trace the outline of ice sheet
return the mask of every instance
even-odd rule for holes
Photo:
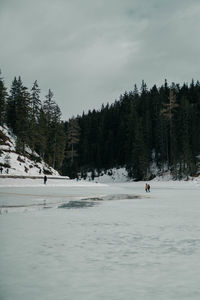
[[[0,217],[0,299],[7,300],[19,299],[24,300],[46,299],[71,300],[98,300],[102,299],[117,300],[127,300],[140,299],[148,300],[191,299],[196,300],[200,298],[199,278],[200,232],[199,214],[200,208],[199,196],[200,192],[199,185],[192,182],[185,182],[151,183],[151,193],[144,193],[144,182],[134,183],[114,184],[106,186],[90,185],[86,186],[50,187],[33,187],[21,188],[20,193],[25,196],[13,196],[13,200],[9,198],[7,202],[14,201],[36,201],[39,194],[43,193],[48,202],[50,194],[55,199],[60,199],[67,203],[71,201],[92,201],[91,197],[103,197],[96,205],[65,209],[58,209],[56,205],[47,210],[43,205],[34,209],[4,211]],[[127,195],[137,195],[141,197],[134,199],[125,199]],[[9,188],[9,193],[20,192],[15,188]],[[4,194],[6,188],[0,188],[0,194],[4,189]]]

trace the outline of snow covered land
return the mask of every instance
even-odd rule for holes
[[[200,176],[187,181],[171,181],[172,177],[167,173],[149,182],[151,187],[150,192],[146,193],[144,189],[145,182],[129,182],[125,168],[108,170],[92,180],[92,174],[88,173],[87,180],[72,180],[63,177],[43,162],[36,162],[30,159],[31,150],[27,147],[25,157],[16,153],[16,137],[6,128],[1,127],[0,158],[0,165],[4,167],[0,180],[0,299],[5,300],[34,300],[38,299],[47,300],[100,300],[104,299],[115,300],[167,300],[171,299],[182,300],[187,299],[200,300],[199,280],[200,232],[199,216],[200,206],[199,196],[200,192]],[[49,173],[47,183],[42,182],[45,172]],[[9,178],[8,175],[15,175],[15,178]],[[27,178],[16,178],[21,175]]]
[[[0,126],[0,167],[2,167],[2,174],[0,171],[0,175],[14,175],[33,176],[44,175],[45,173],[50,175],[59,176],[58,172],[46,164],[42,159],[36,159],[40,157],[35,151],[33,154],[31,150],[27,145],[25,151],[27,155],[22,155],[16,152],[16,140],[17,140],[16,136],[12,133],[10,129],[5,126],[4,127]],[[34,157],[35,161],[30,158]]]
[[[144,192],[145,182],[131,182],[102,184],[93,182],[69,180],[48,180],[46,186],[38,179],[8,179],[0,186],[0,204],[1,208],[0,223],[0,299],[7,300],[19,299],[66,300],[98,300],[102,299],[117,300],[124,299],[128,300],[139,299],[146,300],[193,299],[200,299],[199,273],[200,240],[199,236],[200,228],[199,219],[200,203],[199,199],[200,181],[175,182],[151,181],[151,193]]]

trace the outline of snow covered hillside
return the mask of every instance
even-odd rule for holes
[[[0,126],[0,175],[14,175],[33,176],[37,176],[46,174],[49,175],[59,176],[59,173],[44,162],[35,151],[33,154],[31,150],[27,145],[25,151],[25,155],[22,155],[16,152],[16,137],[8,127],[4,126]]]

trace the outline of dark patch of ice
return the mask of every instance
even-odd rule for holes
[[[84,198],[81,200],[89,201],[87,200],[92,201],[100,201],[105,200],[101,197],[90,197],[88,198]]]
[[[138,199],[142,198],[138,195],[128,194],[114,194],[112,195],[108,195],[104,197],[103,196],[103,200],[119,200],[134,199]]]
[[[48,206],[44,206],[43,209],[49,209],[53,207]]]
[[[139,199],[142,197],[138,195],[128,194],[111,194],[113,195],[108,195],[100,197],[94,197],[81,199],[84,200],[96,201],[111,200],[120,200],[135,199]]]
[[[76,208],[85,208],[92,207],[97,204],[95,203],[97,202],[79,201],[69,201],[68,203],[64,203],[58,206],[58,208],[65,208],[69,209]]]

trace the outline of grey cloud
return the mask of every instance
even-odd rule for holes
[[[140,84],[143,78],[150,86],[155,83],[162,84],[165,78],[177,82],[189,81],[193,78],[199,79],[198,61],[200,44],[198,39],[198,35],[200,6],[198,1],[160,0],[103,0],[99,1],[89,0],[60,0],[56,1],[50,0],[37,1],[21,0],[0,0],[0,34],[1,46],[0,50],[1,62],[1,68],[8,86],[15,75],[21,75],[25,84],[30,87],[36,78],[41,86],[43,98],[49,87],[53,90],[57,102],[63,112],[63,117],[67,118],[72,115],[81,114],[83,110],[99,108],[103,102],[113,101],[126,90],[130,90],[135,83]]]

